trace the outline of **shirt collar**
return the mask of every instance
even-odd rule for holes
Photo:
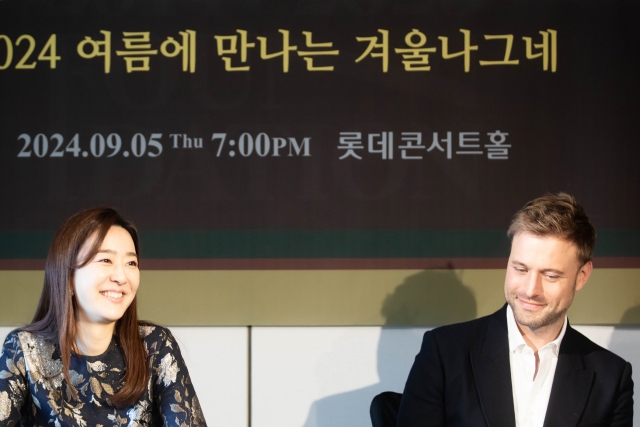
[[[527,345],[519,329],[515,320],[514,314],[510,305],[507,305],[507,323],[509,346],[510,352]],[[565,314],[563,326],[557,338],[544,346],[538,350],[542,350],[548,347],[552,351],[554,355],[558,356],[561,343],[566,331],[568,320]]]

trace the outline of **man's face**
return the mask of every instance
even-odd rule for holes
[[[585,284],[592,270],[591,261],[581,267],[577,255],[577,249],[574,244],[559,238],[548,236],[542,237],[527,233],[518,233],[513,239],[506,273],[504,290],[506,299],[513,310],[516,322],[533,330],[553,325],[561,325],[565,315],[572,302],[576,290],[580,290]]]

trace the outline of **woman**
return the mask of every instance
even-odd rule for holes
[[[139,282],[138,256],[139,250],[137,229],[111,208],[97,208],[78,213],[67,220],[56,233],[47,257],[43,290],[32,323],[9,334],[4,343],[0,357],[0,426],[132,426],[174,425],[179,426],[206,426],[192,383],[176,342],[168,329],[138,321],[136,299]]]

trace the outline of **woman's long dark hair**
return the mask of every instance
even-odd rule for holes
[[[77,397],[77,390],[72,386],[69,376],[69,371],[71,351],[78,352],[75,340],[77,334],[75,310],[77,302],[73,294],[75,270],[88,264],[98,252],[107,233],[112,226],[120,226],[129,233],[135,246],[136,254],[140,255],[138,236],[135,226],[112,208],[94,208],[77,213],[68,219],[57,231],[49,250],[46,261],[44,281],[41,297],[32,322],[20,330],[31,332],[59,345],[65,379],[73,394]],[[147,355],[138,329],[137,306],[137,296],[132,302],[123,315],[116,323],[114,332],[122,349],[126,370],[123,379],[124,385],[108,400],[115,406],[130,406],[140,399],[146,388],[148,379],[148,366]],[[83,245],[91,239],[93,245],[79,258]]]

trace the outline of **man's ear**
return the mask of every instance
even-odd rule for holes
[[[581,290],[587,282],[591,274],[593,267],[592,261],[589,261],[583,265],[578,272],[576,280],[576,290]]]

